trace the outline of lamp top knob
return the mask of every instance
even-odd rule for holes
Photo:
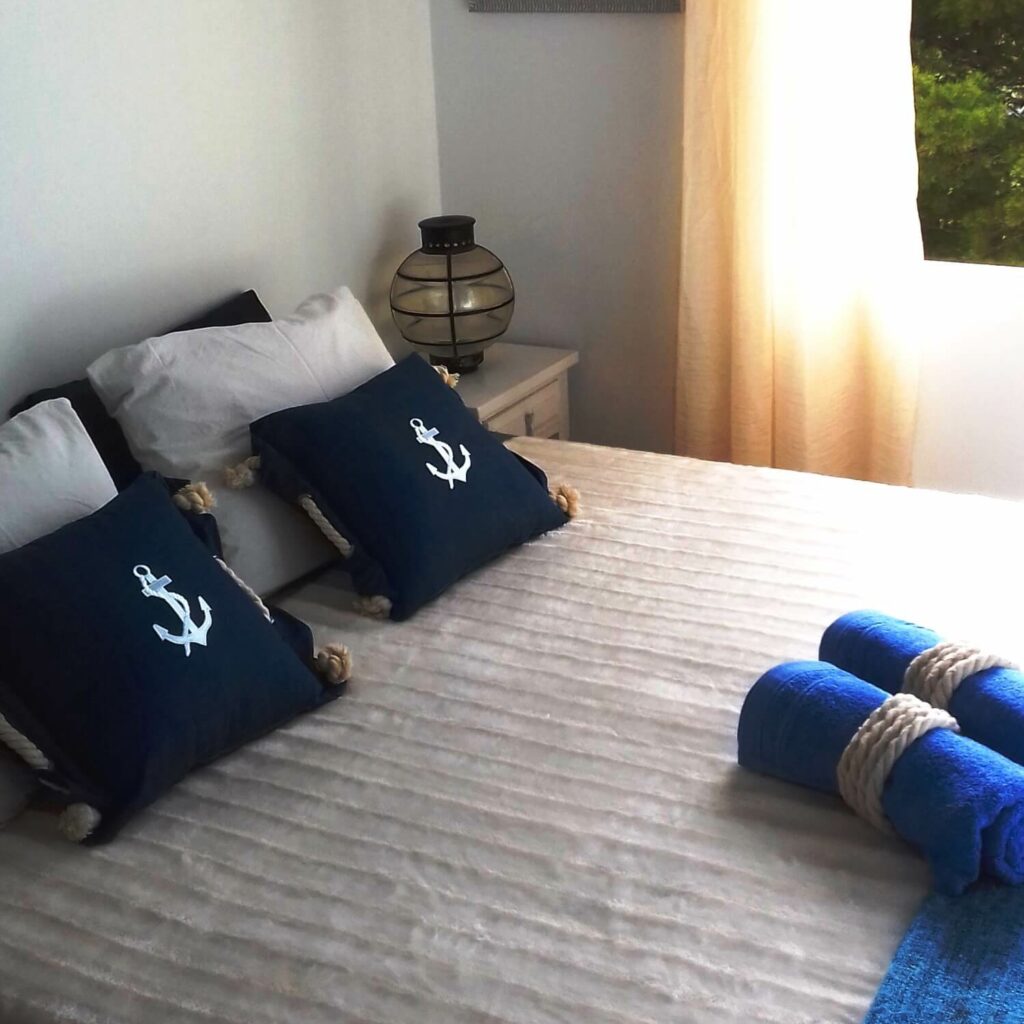
[[[421,231],[422,251],[429,253],[453,253],[464,252],[475,248],[474,226],[476,222],[474,217],[458,215],[449,215],[428,218],[420,221],[418,225]]]

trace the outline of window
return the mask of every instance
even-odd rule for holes
[[[917,115],[917,139],[920,167],[919,206],[927,258],[939,260],[1024,265],[1024,0],[914,0],[912,44]]]

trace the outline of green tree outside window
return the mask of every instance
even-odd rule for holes
[[[1024,265],[1024,0],[914,0],[912,40],[920,174],[918,203],[927,258],[965,262]]]

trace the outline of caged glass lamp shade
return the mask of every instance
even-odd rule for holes
[[[474,234],[475,219],[467,216],[440,216],[419,221],[423,245],[401,264],[393,281],[390,299],[393,316],[402,336],[418,349],[429,355],[432,363],[443,365],[453,372],[466,373],[475,371],[482,361],[484,350],[507,330],[514,310],[515,296],[512,280],[501,260],[489,250],[476,244]]]

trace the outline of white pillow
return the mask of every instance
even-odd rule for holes
[[[116,496],[116,487],[99,455],[68,399],[61,398],[37,404],[0,426],[0,554],[13,550],[94,512]],[[13,819],[29,801],[35,789],[35,776],[5,752],[0,752],[0,826]]]
[[[71,522],[91,514],[116,496],[116,488],[97,450],[68,400],[60,398],[37,404],[0,426],[0,554],[22,546]]]
[[[286,320],[203,329],[162,336],[106,353],[90,366],[87,374],[109,413],[119,421],[134,455],[143,466],[171,477],[208,481],[219,503],[216,513],[229,565],[258,592],[267,594],[332,559],[336,552],[291,508],[270,512],[278,500],[257,489],[230,495],[221,485],[224,468],[250,455],[249,423],[282,409],[314,403],[344,394],[393,365],[393,361],[362,308],[347,287],[330,293],[311,296]]]

